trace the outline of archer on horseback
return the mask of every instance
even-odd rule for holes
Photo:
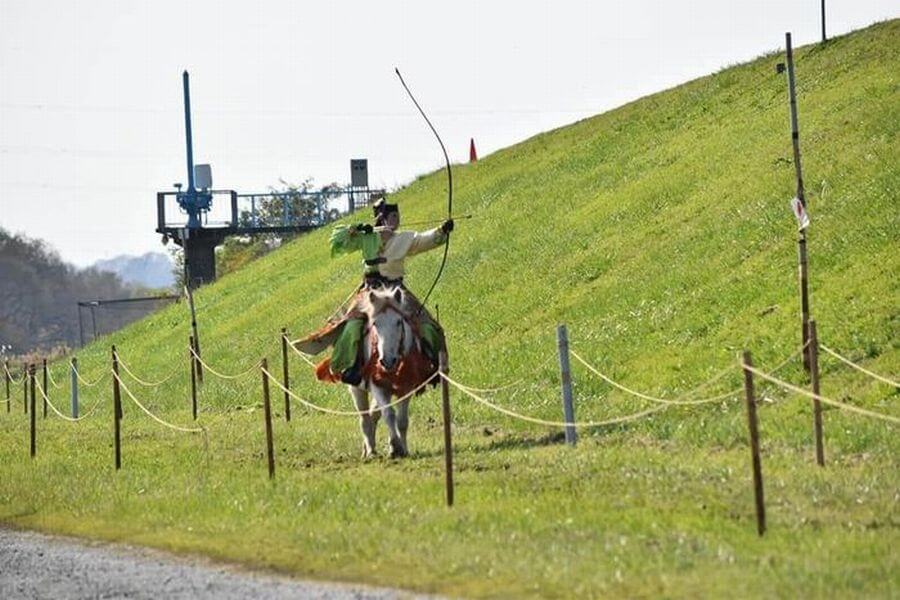
[[[421,340],[422,352],[436,368],[439,352],[447,349],[443,331],[421,303],[404,285],[405,261],[407,257],[440,247],[446,243],[449,233],[454,229],[454,220],[448,219],[439,227],[423,232],[399,231],[400,215],[398,206],[382,199],[372,206],[376,225],[362,224],[351,226],[341,225],[334,228],[330,239],[332,256],[360,251],[363,256],[364,270],[363,281],[350,304],[337,319],[332,320],[325,328],[297,342],[296,348],[311,354],[317,354],[330,345],[334,347],[330,360],[321,364],[317,374],[322,379],[356,385],[362,382],[364,366],[361,346],[367,323],[366,315],[360,310],[359,302],[369,291],[402,289],[403,312],[414,322]]]

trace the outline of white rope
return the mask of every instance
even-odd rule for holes
[[[457,384],[470,391],[478,393],[494,393],[520,385],[521,383],[525,381],[525,377],[522,377],[507,384],[495,387],[487,388],[479,388],[461,384]],[[554,358],[553,356],[549,356],[542,362],[531,370],[536,371],[542,368]]]
[[[306,406],[314,410],[327,414],[342,416],[357,416],[370,415],[392,407],[410,398],[427,385],[439,374],[437,372],[432,375],[416,388],[407,394],[390,403],[383,406],[376,406],[366,411],[347,411],[331,409],[317,405],[300,397],[282,385],[280,381],[273,376],[265,369],[260,369],[274,384],[291,397]]]
[[[141,379],[131,371],[127,365],[116,352],[116,358],[118,363],[131,378],[140,385],[147,387],[157,387],[171,380],[177,373],[178,369],[173,370],[171,373],[161,380],[156,382],[151,382]]]
[[[76,373],[76,377],[81,384],[87,387],[91,387],[95,386],[100,383],[104,380],[106,376],[105,372],[101,373],[99,378],[93,382],[89,382],[82,378],[81,374],[77,368],[73,367],[73,369]]]
[[[52,387],[56,389],[60,389],[61,385],[57,384],[53,377],[52,372],[52,370],[48,367],[47,369],[48,381]]]
[[[621,423],[639,419],[645,416],[664,410],[669,407],[663,405],[657,406],[643,411],[602,421],[577,422],[551,421],[523,415],[496,405],[472,392],[462,385],[444,374],[440,374],[441,377],[478,402],[496,411],[517,419],[547,426],[558,427],[596,427]]]
[[[317,367],[317,364],[308,357],[310,356],[298,349],[294,346],[295,341],[287,340],[289,347],[305,362],[314,369]]]
[[[206,363],[196,352],[194,348],[188,346],[189,351],[197,361],[214,375],[223,379],[236,379],[241,378],[252,372],[259,366],[261,361],[257,362],[241,373],[231,375],[222,373],[216,370]]]
[[[101,403],[98,399],[95,403],[91,410],[79,417],[75,418],[67,416],[58,410],[49,398],[43,389],[40,383],[36,382],[36,387],[40,392],[43,398],[57,416],[68,422],[78,422],[90,416]]]
[[[826,351],[826,352],[844,363],[861,372],[887,384],[896,387],[900,387],[900,383],[897,382],[875,373],[866,369],[844,357],[823,344],[819,344],[819,347]]]
[[[21,383],[25,380],[26,376],[23,374],[22,378],[17,380],[11,373],[6,365],[4,365],[4,369],[12,384],[17,385]]]
[[[166,427],[177,431],[189,433],[205,433],[205,428],[201,427],[197,428],[188,428],[175,425],[164,420],[154,414],[142,404],[137,399],[130,391],[119,376],[113,371],[111,371],[112,375],[118,382],[127,395],[141,410],[158,423]]]
[[[743,388],[737,388],[729,392],[714,397],[691,400],[674,400],[655,397],[637,391],[627,387],[613,380],[605,375],[588,363],[574,350],[569,350],[574,358],[596,375],[614,387],[639,398],[663,405],[696,405],[719,401],[738,394]],[[685,394],[688,397],[694,390]],[[717,375],[716,379],[722,375]]]
[[[741,362],[741,367],[774,384],[794,392],[836,407],[837,408],[897,424],[900,424],[900,418],[891,416],[861,408],[856,406],[833,400],[798,387],[783,381]]]

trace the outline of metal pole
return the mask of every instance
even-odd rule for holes
[[[291,413],[290,396],[288,392],[289,388],[289,378],[288,345],[287,333],[286,328],[281,328],[282,346],[283,372],[284,399],[285,405],[285,418],[288,423],[291,419]]]
[[[810,373],[811,377],[812,391],[814,395],[819,396],[820,392],[818,362],[818,347],[816,325],[815,321],[811,320],[809,324],[811,369]],[[813,403],[814,425],[814,432],[816,448],[816,458],[818,466],[824,466],[825,462],[824,456],[823,433],[822,410],[821,403],[818,398],[814,398]]]
[[[758,533],[761,537],[765,533],[766,525],[764,495],[759,444],[758,422],[756,410],[756,403],[754,394],[753,373],[744,367],[745,395],[747,409],[752,461],[752,466]],[[743,356],[744,364],[752,367],[750,351],[744,351]]]
[[[561,374],[562,398],[565,422],[570,424],[565,426],[565,435],[566,443],[573,446],[576,444],[577,438],[576,430],[573,424],[575,420],[572,392],[571,374],[569,360],[569,355],[567,331],[565,324],[559,324],[557,327],[557,336],[560,368]]]
[[[188,193],[195,192],[192,144],[192,132],[190,102],[189,75],[186,69],[183,73],[183,88],[184,106],[187,162],[188,178]]]
[[[267,359],[263,357],[262,362],[261,370],[263,390],[264,416],[265,421],[266,445],[269,478],[273,480],[275,472],[271,410],[269,388]]]
[[[33,459],[36,454],[36,424],[35,389],[35,365],[32,364],[29,369],[30,391],[31,396],[30,401],[30,455]]]
[[[447,380],[441,377],[442,403],[443,429],[444,444],[446,501],[448,507],[452,507],[454,503],[453,458],[451,420],[451,413],[449,384]],[[445,374],[448,372],[448,358],[446,352],[439,352],[439,367],[440,373]]]
[[[72,418],[78,418],[79,409],[78,402],[78,389],[77,366],[77,357],[72,357],[70,362],[71,368],[71,410]]]
[[[93,336],[92,341],[96,340],[97,336],[97,331],[95,313],[95,306],[90,304],[90,308],[92,321]]]
[[[822,41],[823,43],[827,41],[826,30],[826,17],[825,0],[821,0],[821,27]]]
[[[114,440],[114,452],[115,470],[121,469],[121,433],[120,429],[121,411],[121,405],[120,390],[118,376],[119,375],[117,354],[115,346],[112,346],[112,366],[114,374],[113,381],[113,400]]]
[[[82,309],[82,305],[78,302],[77,308],[79,327],[79,333],[80,347],[83,348],[84,346],[84,333],[83,328]]]
[[[799,140],[799,132],[792,45],[790,31],[786,35],[787,70],[788,74],[790,114],[792,136],[793,156],[797,186],[797,197],[803,206],[807,208],[803,181]],[[801,334],[802,344],[806,346],[809,339],[808,325],[810,312],[809,306],[808,283],[808,269],[806,232],[804,228],[799,232],[798,247],[798,254],[801,306]],[[804,368],[808,373],[810,369],[808,345],[806,350],[803,354],[803,362]]]
[[[192,336],[189,339],[189,358],[190,372],[191,390],[192,412],[193,419],[197,420],[197,384],[196,380],[197,366],[197,362],[193,354],[194,340]]]

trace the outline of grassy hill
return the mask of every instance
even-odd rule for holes
[[[897,427],[830,409],[825,414],[827,468],[814,466],[809,400],[758,383],[770,532],[760,540],[755,531],[744,409],[740,397],[712,405],[672,408],[626,425],[583,430],[577,448],[562,446],[555,431],[508,419],[453,392],[458,504],[450,511],[442,505],[440,409],[435,391],[413,402],[409,460],[362,462],[356,419],[314,414],[295,405],[293,421],[276,420],[277,478],[266,480],[259,375],[224,382],[208,375],[199,397],[209,439],[162,429],[125,401],[122,472],[112,471],[110,383],[82,391],[82,406],[103,402],[95,414],[78,424],[38,419],[38,458],[29,462],[20,395],[9,415],[0,411],[0,521],[8,524],[196,552],[307,576],[367,582],[466,596],[889,596],[900,584]],[[620,382],[646,393],[674,397],[733,365],[733,372],[707,389],[712,395],[741,385],[735,356],[746,347],[765,370],[795,351],[800,344],[795,224],[787,203],[795,192],[784,75],[774,73],[781,55],[769,55],[544,134],[454,170],[456,213],[471,213],[453,235],[447,268],[432,297],[448,332],[454,374],[468,385],[490,387],[523,377],[522,384],[491,396],[499,404],[532,416],[560,420],[554,326],[565,321],[575,350]],[[900,370],[900,163],[898,159],[900,21],[894,20],[795,53],[803,155],[812,224],[809,233],[811,306],[823,342],[877,372],[895,376]],[[280,374],[279,329],[286,326],[297,337],[322,323],[359,280],[358,256],[329,260],[325,230],[301,238],[196,294],[204,358],[223,371],[240,372],[265,355]],[[87,347],[78,358],[89,381],[107,370],[110,343],[137,374],[154,381],[181,367],[179,375],[156,389],[128,384],[147,406],[174,423],[190,424],[186,347],[190,317],[180,304]],[[823,395],[900,416],[900,393],[823,356]],[[577,364],[573,366],[578,420],[601,420],[653,406],[612,389]],[[440,171],[420,178],[394,196],[408,222],[442,217],[446,209],[445,174]],[[326,407],[351,408],[345,389],[318,384],[299,360],[292,361],[293,389]],[[440,262],[440,251],[410,260],[408,284],[424,293]],[[779,372],[791,382],[807,385],[798,360]],[[52,395],[65,407],[66,385]],[[52,372],[63,383],[64,364]]]

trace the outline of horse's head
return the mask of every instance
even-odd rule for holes
[[[404,297],[402,289],[398,287],[391,290],[383,291],[370,291],[368,295],[368,305],[366,311],[371,328],[375,334],[377,351],[381,367],[388,371],[393,370],[399,363],[410,347],[412,333],[409,328],[408,318],[403,309]]]

